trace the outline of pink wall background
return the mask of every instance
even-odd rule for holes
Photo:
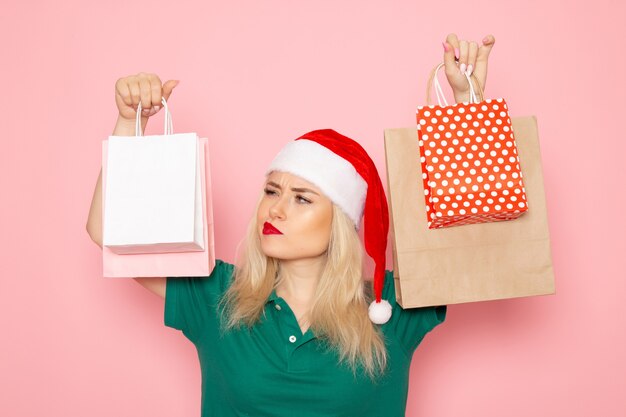
[[[101,274],[101,252],[84,230],[100,161],[102,140],[110,136],[117,114],[113,96],[116,78],[143,71],[181,81],[170,100],[176,132],[195,131],[210,138],[214,179],[217,257],[232,262],[268,163],[284,143],[309,130],[330,127],[359,140],[370,153],[384,176],[383,128],[414,126],[415,107],[423,103],[427,73],[442,56],[441,42],[450,31],[477,41],[490,32],[498,39],[491,57],[487,96],[506,96],[513,116],[538,116],[556,277],[557,295],[450,306],[447,322],[427,337],[413,357],[407,416],[623,416],[626,368],[624,245],[624,130],[619,122],[625,110],[624,3],[616,0],[580,1],[336,1],[296,2],[287,1],[173,2],[160,1],[3,1],[0,24],[2,42],[0,187],[2,194],[0,225],[0,327],[2,334],[0,361],[0,416],[199,416],[200,374],[195,349],[180,333],[163,325],[163,301],[131,280],[104,279]],[[161,114],[148,125],[148,135],[163,132]]]

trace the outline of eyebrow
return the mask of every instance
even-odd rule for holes
[[[308,188],[296,188],[292,187],[291,190],[295,192],[305,192],[312,193],[318,195],[320,194]],[[274,182],[270,181],[268,181],[267,184],[279,189],[282,189],[282,187],[278,184]]]

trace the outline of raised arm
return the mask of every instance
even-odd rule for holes
[[[115,98],[119,113],[112,136],[130,136],[135,135],[135,126],[136,112],[140,100],[142,105],[141,126],[143,133],[147,124],[148,119],[159,111],[161,107],[161,98],[163,97],[167,100],[178,81],[167,81],[164,85],[156,74],[141,73],[118,79],[115,86]],[[102,170],[100,170],[93,196],[86,226],[86,230],[93,241],[102,248]],[[133,278],[139,283],[152,292],[165,298],[166,277],[155,277],[153,278]]]

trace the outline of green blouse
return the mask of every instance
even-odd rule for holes
[[[167,277],[167,283],[164,316],[165,325],[180,330],[197,348],[202,376],[201,416],[233,417],[238,416],[290,416],[400,417],[405,415],[410,364],[413,353],[425,335],[445,319],[446,306],[409,309],[402,309],[395,301],[393,273],[387,270],[382,298],[388,300],[394,308],[390,321],[381,326],[385,338],[388,354],[387,372],[374,383],[359,370],[356,379],[347,365],[338,365],[337,351],[324,349],[328,346],[309,329],[303,335],[289,305],[273,291],[266,303],[265,314],[253,328],[220,332],[216,303],[232,281],[233,265],[218,259],[210,277]]]

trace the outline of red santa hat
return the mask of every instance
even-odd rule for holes
[[[370,320],[377,324],[385,324],[391,316],[392,310],[390,303],[386,300],[382,300],[382,292],[385,275],[385,257],[389,224],[387,200],[375,165],[365,150],[357,142],[330,129],[324,129],[307,133],[286,145],[273,160],[266,174],[275,171],[287,172],[300,177],[316,185],[331,201],[342,209],[352,220],[357,231],[364,215],[364,245],[366,251],[376,264],[373,283],[375,299],[368,308]]]

